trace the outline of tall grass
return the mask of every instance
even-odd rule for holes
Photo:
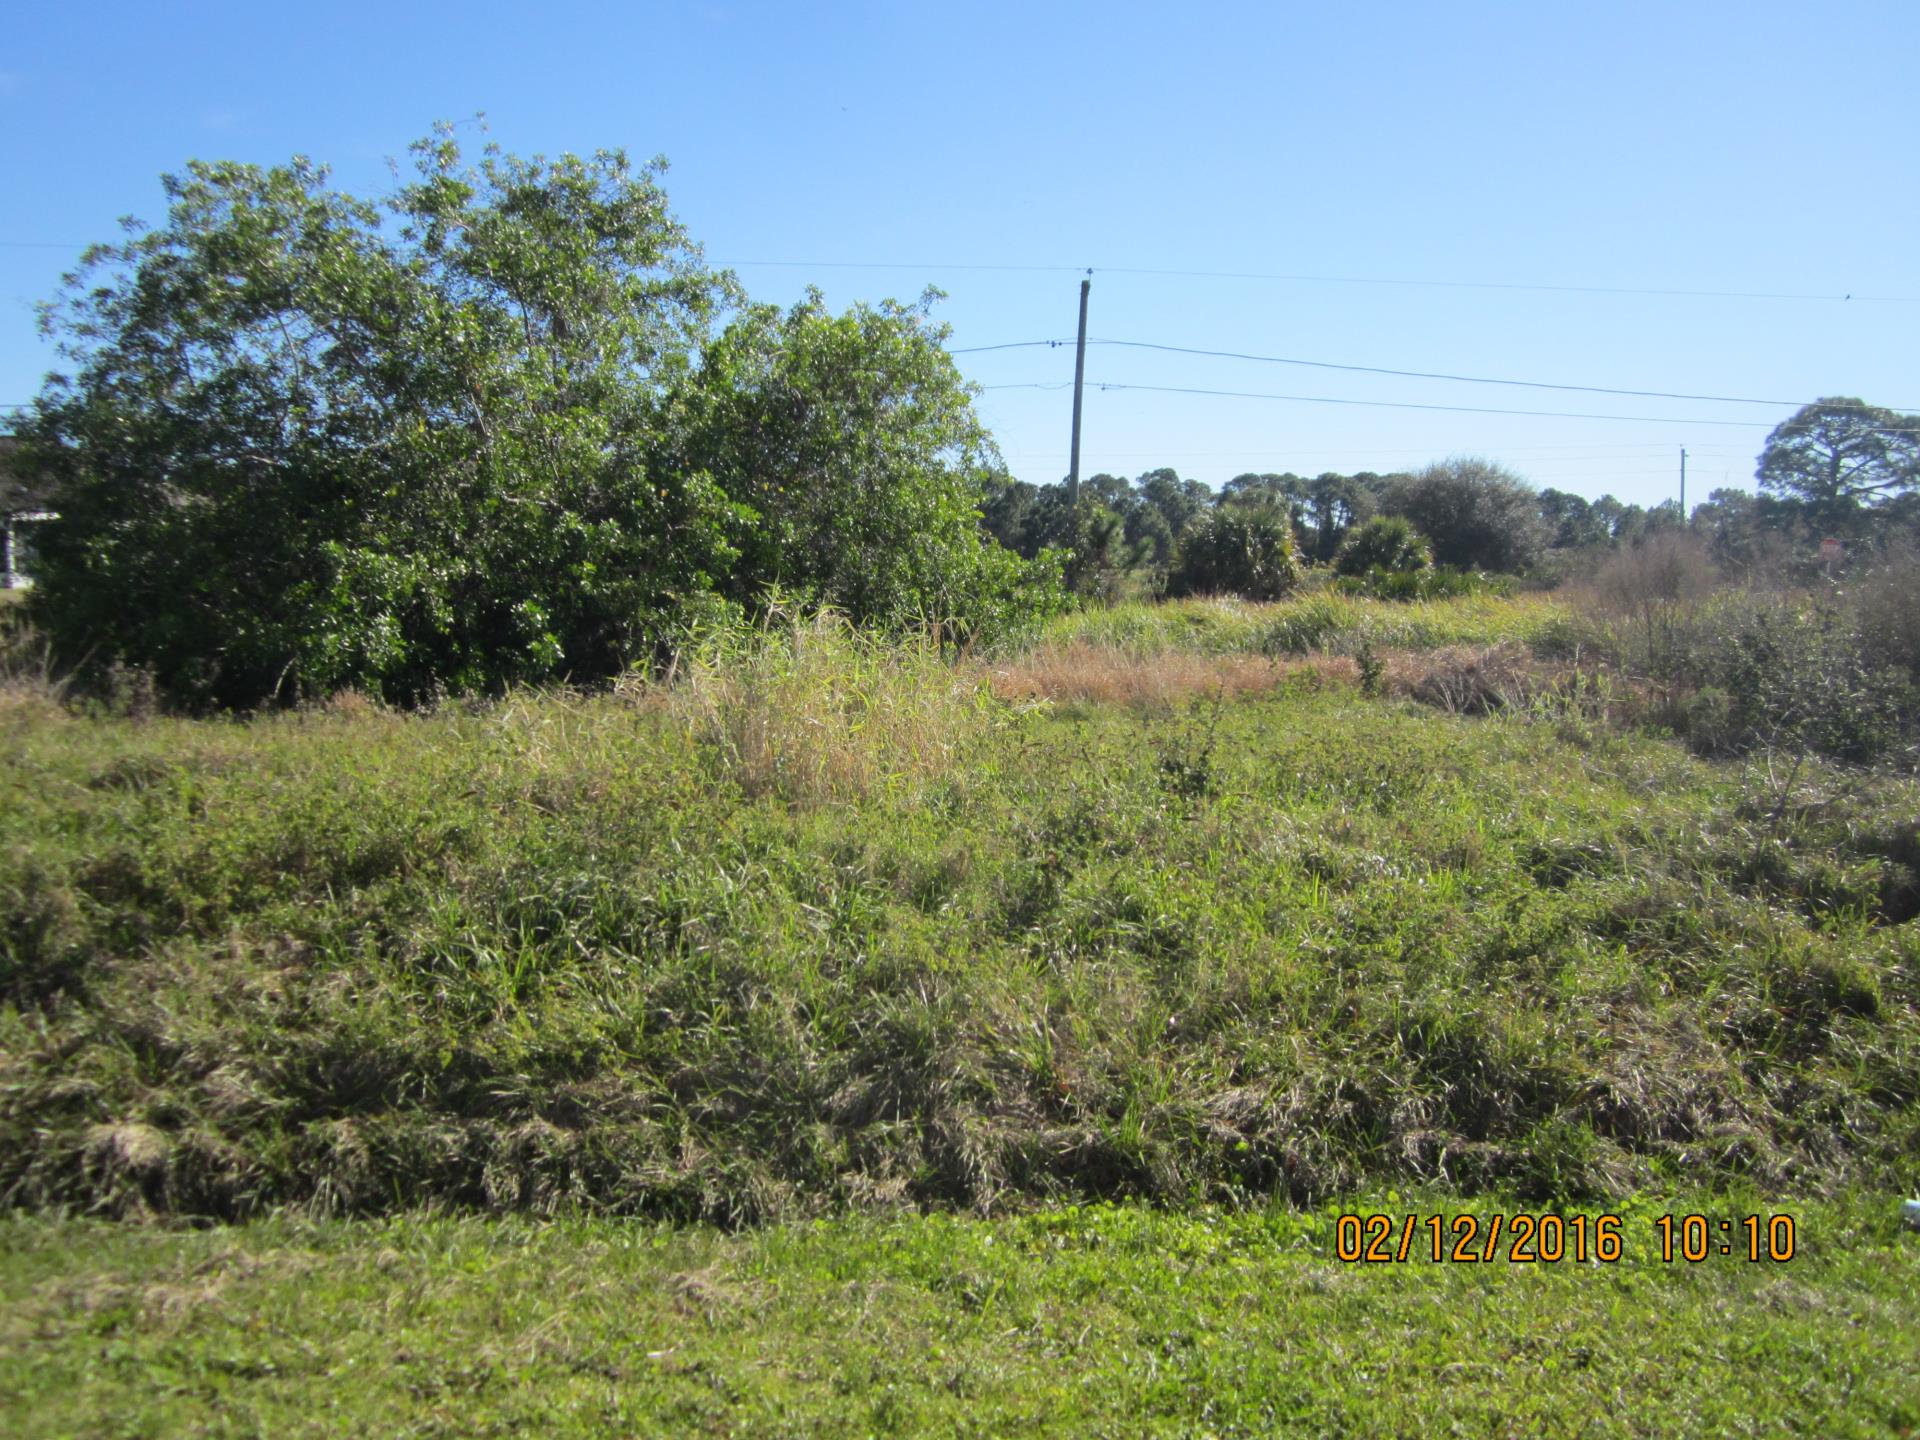
[[[1228,599],[1193,600],[1155,605],[1134,604],[1080,611],[1052,622],[1043,638],[1057,644],[1080,642],[1142,654],[1167,651],[1208,655],[1241,653],[1298,655],[1318,651],[1350,655],[1365,641],[1383,648],[1427,649],[1517,641],[1529,645],[1549,638],[1572,617],[1568,607],[1548,596],[1473,595],[1410,603],[1343,595],[1325,590],[1264,605]]]
[[[825,610],[805,617],[779,613],[758,628],[722,628],[695,641],[663,685],[634,681],[625,691],[634,700],[663,700],[669,713],[692,735],[710,767],[750,797],[771,796],[796,804],[841,803],[917,790],[946,775],[991,723],[995,702],[978,674],[955,667],[932,637],[897,638],[858,630],[837,614]]]
[[[409,716],[354,703],[237,723],[60,718],[0,732],[0,1203],[230,1217],[288,1204],[336,1214],[432,1204],[543,1212],[572,1207],[737,1221],[845,1207],[1016,1208],[1048,1197],[1318,1197],[1375,1182],[1548,1196],[1735,1183],[1770,1189],[1894,1178],[1920,1138],[1920,995],[1914,988],[1912,786],[1843,792],[1844,778],[1810,765],[1784,809],[1761,778],[1691,760],[1673,743],[1375,703],[1345,685],[1300,684],[1199,705],[1005,708],[982,695],[989,677],[808,622],[697,661],[670,685],[615,698],[539,694]]]

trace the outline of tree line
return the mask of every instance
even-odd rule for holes
[[[1534,486],[1496,461],[1454,457],[1408,472],[1242,473],[1215,490],[1166,467],[1150,469],[1131,481],[1103,472],[1081,482],[1078,505],[1069,505],[1067,482],[1037,486],[1002,473],[989,476],[982,504],[982,523],[1000,544],[1024,556],[1037,556],[1053,546],[1071,554],[1067,575],[1077,590],[1095,592],[1129,585],[1180,594],[1195,587],[1187,553],[1228,515],[1270,515],[1300,562],[1332,566],[1349,575],[1427,568],[1558,579],[1654,535],[1681,532],[1696,536],[1729,574],[1787,579],[1818,564],[1821,541],[1838,539],[1846,553],[1920,541],[1920,420],[1848,397],[1829,397],[1810,403],[1773,431],[1757,460],[1758,493],[1720,487],[1684,515],[1677,500],[1648,506]]]
[[[831,605],[858,622],[991,640],[1026,629],[1080,593],[1283,595],[1316,563],[1405,597],[1432,592],[1423,577],[1483,572],[1551,578],[1557,566],[1665,529],[1689,528],[1748,571],[1804,554],[1811,536],[1868,544],[1920,532],[1920,421],[1841,397],[1813,403],[1775,431],[1759,461],[1760,495],[1718,490],[1691,515],[1540,489],[1487,459],[1453,458],[1408,473],[1243,473],[1216,492],[1169,469],[1037,487],[1008,476],[931,314],[939,294],[830,312],[816,292],[787,310],[754,302],[730,273],[714,270],[668,208],[660,161],[637,167],[617,150],[550,161],[486,150],[474,164],[446,129],[413,146],[413,174],[378,202],[348,194],[305,158],[275,167],[197,162],[164,180],[165,223],[91,250],[40,319],[65,363],[17,425],[13,467],[60,512],[43,530],[31,614],[67,665],[99,672],[134,667],[177,704],[240,707],[357,687],[398,703],[554,680],[589,683],[666,659],[701,629],[750,619],[771,602]]]

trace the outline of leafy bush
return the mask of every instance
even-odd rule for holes
[[[1852,616],[1831,601],[1800,602],[1778,597],[1729,596],[1705,610],[1685,636],[1685,669],[1697,690],[1682,713],[1695,747],[1711,753],[1759,749],[1816,755],[1856,763],[1891,760],[1912,744],[1920,698],[1909,675],[1890,666],[1866,642]]]
[[[1432,548],[1410,521],[1401,516],[1376,516],[1348,533],[1335,556],[1334,569],[1342,576],[1363,576],[1375,571],[1400,574],[1426,570],[1432,566]]]
[[[1283,509],[1266,505],[1233,505],[1218,508],[1196,521],[1184,536],[1168,581],[1168,593],[1174,595],[1235,594],[1250,600],[1273,600],[1285,595],[1299,583],[1300,575],[1291,519]]]
[[[1433,464],[1412,475],[1396,479],[1386,495],[1383,510],[1406,518],[1430,541],[1434,562],[1460,568],[1519,574],[1537,564],[1544,552],[1548,537],[1535,492],[1517,476],[1495,463],[1464,456]]]
[[[740,300],[731,278],[711,272],[667,208],[658,165],[635,169],[620,153],[530,161],[489,152],[476,170],[447,138],[416,145],[416,176],[379,206],[339,192],[315,165],[195,164],[166,182],[171,209],[161,229],[88,252],[80,274],[44,317],[77,371],[52,380],[23,426],[16,463],[59,497],[60,520],[47,525],[33,610],[62,658],[149,670],[165,696],[192,706],[237,706],[355,687],[401,703],[549,679],[600,680],[661,657],[711,595],[748,605],[772,583],[807,591],[858,618],[896,626],[931,622],[983,637],[1044,614],[1058,601],[1055,561],[1027,567],[980,535],[977,507],[990,444],[924,303],[827,314],[815,295],[786,314],[749,306],[717,337],[713,327]]]
[[[1336,578],[1335,587],[1340,593],[1406,603],[1452,599],[1478,595],[1507,596],[1514,592],[1513,578],[1443,568],[1397,572],[1376,569],[1360,575],[1343,575]]]

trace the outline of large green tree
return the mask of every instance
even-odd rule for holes
[[[547,161],[487,152],[474,166],[446,131],[415,146],[412,177],[377,205],[339,192],[318,165],[195,164],[166,181],[166,223],[93,251],[42,320],[73,368],[51,380],[22,428],[22,463],[59,492],[61,520],[47,527],[34,609],[64,656],[149,666],[167,692],[190,704],[235,705],[356,684],[401,701],[556,677],[594,679],[659,654],[693,614],[792,579],[865,615],[891,619],[1004,596],[1018,581],[974,526],[985,438],[924,314],[889,306],[832,318],[813,300],[786,316],[744,306],[730,278],[712,272],[667,208],[659,162],[636,168],[618,151]]]
[[[474,169],[447,133],[415,146],[415,176],[380,206],[341,194],[317,165],[196,164],[164,181],[170,205],[164,226],[89,253],[65,295],[42,315],[77,370],[51,380],[22,431],[28,459],[57,485],[62,520],[48,527],[35,609],[63,651],[147,664],[178,699],[224,705],[357,683],[401,700],[563,673],[606,673],[656,644],[677,603],[729,562],[726,497],[703,474],[655,474],[649,466],[663,398],[691,375],[692,348],[729,294],[668,213],[656,165],[636,168],[617,152],[545,163],[488,152]]]
[[[1869,405],[1852,397],[1827,397],[1805,406],[1771,433],[1760,456],[1756,476],[1763,490],[1805,501],[1824,518],[1863,505],[1876,505],[1920,485],[1920,417]]]

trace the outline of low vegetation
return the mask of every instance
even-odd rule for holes
[[[1745,1184],[1774,1195],[1897,1181],[1919,1144],[1920,1008],[1916,1008],[1914,784],[1800,761],[1723,765],[1608,722],[1604,675],[1551,667],[1514,639],[1491,651],[1446,643],[1499,630],[1547,646],[1572,617],[1553,601],[1480,599],[1420,607],[1318,595],[1274,609],[1213,604],[1080,616],[1026,656],[960,664],[820,621],[774,627],[616,696],[531,695],[404,715],[356,698],[241,723],[83,718],[22,690],[0,712],[6,758],[0,1192],[11,1205],[241,1217],[280,1207],[353,1215],[427,1204],[540,1211],[574,1208],[742,1223],[839,1209],[935,1206],[989,1213],[1059,1200],[1306,1201],[1393,1182],[1550,1199]],[[1373,651],[1387,633],[1445,649]],[[1147,680],[1167,662],[1199,685]]]
[[[1645,1203],[1626,1208],[1620,1264],[1339,1264],[1328,1212],[1065,1209],[993,1222],[947,1216],[863,1218],[735,1233],[619,1222],[404,1217],[379,1223],[280,1221],[200,1232],[33,1219],[0,1222],[0,1402],[20,1440],[76,1434],[569,1436],[647,1434],[1258,1435],[1495,1434],[1614,1436],[1768,1433],[1853,1437],[1903,1435],[1919,1423],[1920,1264],[1883,1205],[1795,1204],[1801,1251],[1791,1263],[1659,1263]],[[1383,1194],[1360,1208],[1457,1212],[1453,1198]]]

